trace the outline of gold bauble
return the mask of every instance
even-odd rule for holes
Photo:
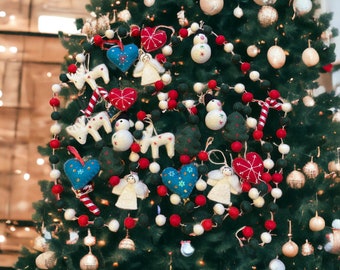
[[[304,105],[307,107],[313,107],[315,105],[315,101],[313,97],[309,95],[305,95],[307,96],[304,96],[302,100]]]
[[[33,248],[38,251],[42,252],[46,251],[48,246],[46,240],[43,236],[39,236],[34,239],[34,243]]]
[[[53,269],[56,264],[56,260],[55,253],[52,251],[46,251],[37,256],[36,261],[35,259],[36,266],[40,269],[44,269],[42,270],[49,269]]]
[[[247,47],[247,52],[248,56],[252,57],[256,57],[260,52],[260,49],[255,45],[251,45]]]
[[[318,214],[316,211],[316,215],[312,218],[311,218],[309,222],[309,226],[310,230],[315,232],[323,230],[325,227],[325,221],[322,217],[318,216]]]
[[[125,238],[124,239],[120,241],[118,248],[121,249],[125,249],[133,251],[135,250],[135,245],[134,241],[127,237]]]
[[[270,6],[262,6],[259,11],[258,14],[258,20],[261,26],[263,27],[267,27],[277,22],[278,18],[278,13],[276,9]]]
[[[335,173],[337,175],[335,176],[340,176],[340,162],[339,160],[337,161],[332,161],[328,163],[328,169],[331,173]]]
[[[319,169],[318,164],[312,161],[309,161],[303,168],[303,173],[308,177],[306,178],[312,179],[316,178],[319,174]]]
[[[286,179],[288,186],[294,189],[298,189],[302,188],[305,184],[306,178],[305,180],[305,176],[302,172],[295,170],[292,171],[292,172],[288,174]]]
[[[314,252],[314,248],[311,243],[307,240],[306,239],[305,245],[304,243],[301,247],[301,254],[304,256],[308,256],[313,254]]]
[[[262,6],[267,5],[271,5],[275,4],[277,0],[254,0],[254,2],[258,5]]]
[[[224,5],[224,1],[222,0],[200,0],[200,7],[203,12],[207,15],[215,15],[219,13],[223,8]]]
[[[332,118],[332,122],[339,123],[340,121],[340,111],[336,111],[338,112],[335,112]]]
[[[273,68],[278,69],[285,65],[286,57],[284,50],[280,47],[276,45],[273,46],[271,46],[267,52],[267,59],[270,64]]]
[[[290,258],[295,257],[298,253],[299,249],[296,243],[291,240],[287,241],[282,247],[282,252],[285,256]]]
[[[86,255],[80,260],[80,269],[83,270],[97,270],[99,265],[98,260],[92,253],[90,253]]]
[[[310,48],[307,48],[303,51],[302,56],[303,63],[308,67],[310,67],[314,66],[318,64],[320,59],[318,52],[313,48],[309,47]]]

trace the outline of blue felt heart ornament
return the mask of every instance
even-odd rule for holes
[[[172,192],[178,195],[183,199],[188,198],[190,195],[198,179],[198,172],[197,167],[193,164],[188,164],[183,166],[179,171],[172,167],[168,167],[163,170],[161,174],[163,184],[169,188]]]
[[[118,46],[111,47],[107,52],[106,54],[108,59],[122,71],[124,72],[127,71],[137,58],[138,56],[138,47],[134,44],[127,44],[122,47]]]
[[[73,188],[77,190],[81,189],[91,181],[96,175],[99,171],[100,169],[100,165],[98,161],[94,159],[87,160],[84,164],[84,167],[79,160],[75,159],[69,159],[71,160],[67,160],[64,164],[64,170],[67,177],[68,177],[72,184]]]

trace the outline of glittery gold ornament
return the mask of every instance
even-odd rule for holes
[[[276,0],[254,0],[255,3],[262,6],[267,5],[272,5],[276,3]]]
[[[47,243],[45,238],[43,236],[39,236],[34,239],[34,243],[33,248],[38,251],[42,252],[46,251],[47,247]]]
[[[275,46],[271,46],[267,52],[267,59],[269,63],[273,68],[278,69],[284,66],[284,65],[286,61],[286,56],[284,51],[280,46],[274,45]]]
[[[288,174],[286,179],[288,186],[294,189],[298,189],[302,188],[305,184],[306,178],[305,180],[305,175],[301,172],[297,170],[294,170]]]
[[[314,66],[318,64],[320,59],[318,52],[314,49],[315,48],[310,47],[308,48],[307,48],[303,51],[302,56],[303,63],[308,67],[310,67]]]
[[[278,13],[276,9],[271,6],[262,6],[258,13],[258,20],[261,26],[263,27],[267,27],[277,22],[278,18]]]
[[[40,269],[53,269],[56,264],[56,260],[55,253],[52,251],[46,251],[37,256],[36,261],[35,259],[36,266]]]
[[[318,164],[312,161],[309,161],[303,168],[303,173],[308,177],[306,178],[312,179],[316,178],[319,174],[319,168]]]
[[[222,10],[224,5],[224,1],[222,0],[200,0],[200,7],[205,14],[208,15],[213,15],[217,14]]]
[[[332,118],[332,122],[339,123],[340,121],[340,111],[338,111],[334,113]]]
[[[302,100],[304,105],[307,107],[313,107],[315,105],[315,101],[313,97],[309,95],[305,95],[307,96],[304,96]]]
[[[91,246],[92,246],[96,244],[96,238],[93,236],[92,235],[90,230],[88,228],[88,234],[84,239],[84,243],[85,245],[90,247]]]
[[[98,260],[91,252],[89,253],[83,257],[82,258],[80,261],[80,269],[83,270],[97,270],[98,268],[99,262],[98,264]]]
[[[296,243],[291,240],[287,241],[282,247],[282,252],[285,256],[290,258],[295,257],[298,253],[299,249]]]
[[[260,52],[260,49],[255,45],[251,45],[247,47],[247,52],[248,56],[252,57],[256,57]]]
[[[310,230],[315,232],[323,230],[325,227],[325,220],[317,214],[319,213],[317,211],[316,214],[313,218],[311,218],[309,222],[309,226]]]
[[[306,239],[305,245],[304,243],[301,247],[301,254],[304,256],[308,256],[313,254],[314,252],[314,248],[311,243],[307,240]]]
[[[125,249],[133,251],[135,250],[135,245],[134,241],[127,237],[126,237],[120,241],[118,248],[121,249]]]

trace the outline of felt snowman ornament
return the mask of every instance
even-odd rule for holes
[[[131,146],[134,140],[133,136],[129,129],[134,125],[132,121],[128,119],[126,114],[122,113],[116,121],[114,128],[115,132],[112,136],[111,141],[112,139],[112,142],[113,150],[116,151],[120,152],[127,151]]]
[[[143,199],[147,198],[150,192],[148,188],[144,183],[140,181],[137,173],[131,172],[130,174],[126,175],[122,178],[120,180],[119,184],[113,187],[112,193],[118,195],[119,195],[118,199],[115,205],[119,208],[129,210],[137,210],[137,198]]]
[[[202,64],[206,62],[210,59],[211,55],[211,49],[209,45],[208,44],[208,40],[206,36],[202,33],[199,33],[194,37],[193,42],[194,45],[191,50],[191,57],[193,61],[199,64]]]
[[[222,109],[222,104],[220,100],[216,99],[215,100],[211,94],[205,94],[204,97],[204,102],[206,106],[207,114],[205,118],[205,123],[208,128],[212,130],[219,130],[223,128],[227,121],[227,117],[225,112]]]

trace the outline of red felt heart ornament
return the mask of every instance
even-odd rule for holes
[[[261,157],[255,152],[250,152],[246,154],[246,158],[241,158],[239,157],[234,159],[232,163],[235,172],[239,177],[245,181],[255,184],[257,184],[259,181],[264,169],[263,161]]]
[[[127,87],[122,90],[117,88],[115,88],[111,89],[108,95],[109,100],[112,105],[116,108],[121,111],[125,111],[129,109],[135,102],[137,99],[137,92],[135,89]]]
[[[151,52],[156,50],[160,48],[165,44],[167,40],[167,36],[165,31],[161,30],[157,30],[157,27],[151,28],[153,27],[146,27],[141,30],[141,43],[143,47],[146,52]]]

